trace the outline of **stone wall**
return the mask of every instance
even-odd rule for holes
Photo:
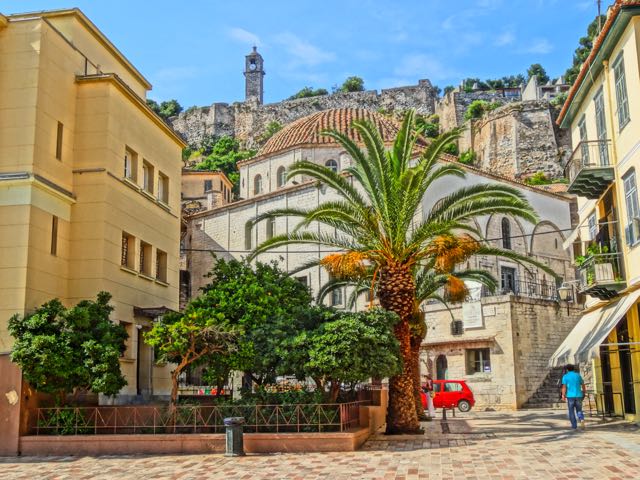
[[[401,111],[413,108],[419,113],[429,115],[435,112],[437,95],[429,80],[420,80],[418,85],[386,89],[379,92],[373,90],[360,92],[340,93],[286,101],[263,105],[254,100],[233,104],[215,103],[209,107],[192,108],[171,119],[172,127],[182,135],[189,144],[198,144],[205,135],[234,135],[246,148],[254,148],[269,123],[275,121],[283,125],[319,111],[336,108],[363,108],[371,110],[394,111]]]
[[[562,163],[567,151],[564,139],[557,138],[557,133],[554,124],[554,109],[547,101],[529,101],[512,103],[496,109],[480,119],[472,121],[469,136],[461,140],[460,145],[461,152],[471,147],[477,154],[476,166],[480,168],[516,178],[529,176],[540,171],[553,178],[562,176],[563,172]]]
[[[505,104],[513,102],[519,102],[521,98],[519,93],[510,90],[504,91],[500,90],[496,91],[478,91],[466,92],[456,89],[445,96],[437,103],[435,113],[439,115],[440,119],[440,123],[442,131],[447,131],[464,124],[464,114],[471,103],[476,100],[483,100],[492,103],[496,103]]]
[[[522,299],[517,302],[512,302],[511,307],[512,330],[514,344],[516,388],[516,397],[518,406],[522,406],[535,392],[544,380],[549,370],[548,362],[551,356],[580,319],[581,309],[573,306],[569,308],[556,302],[543,301],[532,299]]]

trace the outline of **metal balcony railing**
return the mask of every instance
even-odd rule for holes
[[[565,176],[569,182],[568,192],[589,198],[597,199],[614,179],[613,167],[611,164],[611,148],[609,140],[605,139],[603,140],[583,141],[579,143],[565,167]]]
[[[618,292],[625,287],[625,282],[622,264],[622,254],[615,252],[589,255],[578,267],[578,275],[579,283],[578,288],[579,292],[600,298],[604,300],[616,297]]]

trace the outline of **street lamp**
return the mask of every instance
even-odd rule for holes
[[[562,282],[564,283],[558,288],[558,295],[560,299],[560,300],[570,302],[573,300],[572,295],[573,287],[566,282]]]

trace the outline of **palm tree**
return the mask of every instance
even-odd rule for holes
[[[400,319],[395,328],[403,363],[403,370],[389,381],[389,407],[387,413],[387,433],[407,433],[419,431],[420,427],[414,401],[414,376],[412,362],[410,325],[415,314],[416,285],[414,271],[417,265],[435,258],[437,268],[445,269],[478,250],[479,246],[465,231],[481,236],[469,223],[473,218],[491,213],[499,213],[520,217],[533,222],[537,220],[535,213],[522,194],[516,189],[502,185],[480,184],[462,188],[444,198],[425,218],[419,218],[421,202],[435,181],[450,176],[464,177],[465,173],[460,167],[450,162],[438,163],[443,147],[460,136],[459,130],[446,133],[435,139],[417,155],[415,146],[421,132],[414,127],[414,111],[409,111],[405,115],[392,147],[387,150],[379,132],[373,124],[365,120],[353,121],[353,127],[362,138],[364,150],[346,135],[335,131],[324,133],[336,140],[352,158],[354,164],[345,171],[360,187],[353,185],[346,176],[308,161],[299,161],[290,168],[288,176],[305,175],[319,181],[335,191],[341,199],[326,202],[313,209],[286,208],[270,211],[255,218],[253,223],[280,216],[296,216],[302,218],[296,229],[265,241],[252,252],[252,257],[275,248],[291,244],[310,244],[326,246],[344,252],[325,264],[328,269],[340,270],[342,265],[374,266],[378,297],[382,307],[398,314]],[[329,227],[334,234],[305,230],[313,222]]]

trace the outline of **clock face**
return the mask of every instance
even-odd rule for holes
[[[257,67],[258,66],[254,63],[252,63],[249,65],[249,69],[251,70],[255,70]]]

